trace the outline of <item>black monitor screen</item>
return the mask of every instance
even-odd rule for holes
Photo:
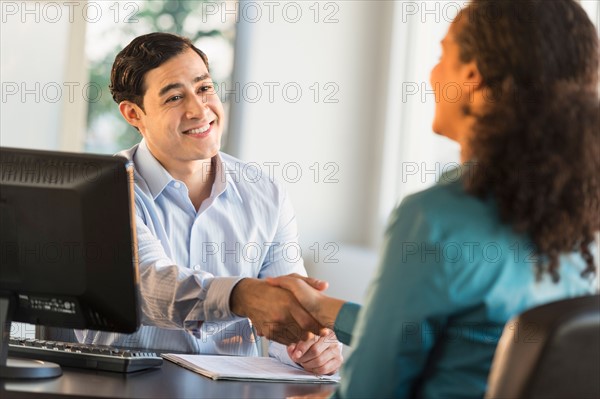
[[[6,321],[17,321],[40,325],[124,332],[134,332],[139,324],[138,306],[136,246],[133,217],[133,176],[126,159],[112,156],[4,148],[0,148],[0,297],[11,302]]]

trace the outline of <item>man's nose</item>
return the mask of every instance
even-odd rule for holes
[[[202,119],[208,112],[208,105],[206,100],[203,95],[196,94],[192,96],[188,96],[188,100],[186,103],[186,116],[191,119],[193,118]]]

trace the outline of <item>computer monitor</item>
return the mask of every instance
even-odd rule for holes
[[[0,147],[0,301],[2,336],[0,375],[4,378],[40,378],[61,375],[59,365],[41,366],[29,365],[7,359],[8,342],[11,321],[50,326],[132,333],[139,327],[139,301],[137,255],[133,202],[133,170],[124,157],[6,148]]]

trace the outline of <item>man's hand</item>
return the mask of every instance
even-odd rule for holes
[[[343,359],[341,351],[341,346],[332,330],[327,330],[328,334],[325,336],[313,336],[311,339],[287,346],[288,354],[292,360],[299,364],[308,371],[318,375],[330,375],[335,373],[341,366]]]
[[[231,310],[237,315],[250,318],[259,335],[286,345],[307,340],[311,337],[310,332],[320,335],[323,328],[298,302],[291,292],[270,284],[265,281],[252,278],[245,278],[236,285],[231,293],[230,302]]]

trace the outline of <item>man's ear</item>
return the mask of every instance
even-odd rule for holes
[[[119,110],[121,114],[128,123],[134,127],[139,131],[143,124],[141,117],[143,113],[142,109],[136,104],[130,101],[124,100],[119,105]]]

